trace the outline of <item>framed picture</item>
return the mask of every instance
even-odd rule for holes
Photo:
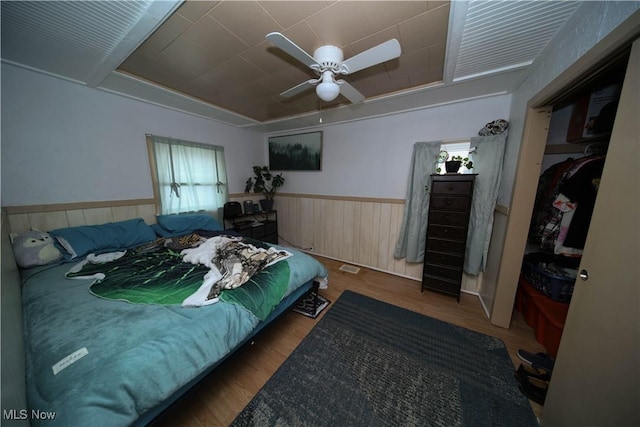
[[[269,137],[268,141],[269,159],[269,169],[277,171],[321,171],[322,147],[322,131],[306,133],[285,136]]]

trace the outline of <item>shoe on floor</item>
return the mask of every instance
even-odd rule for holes
[[[539,352],[534,354],[521,349],[519,349],[517,353],[518,357],[523,363],[536,368],[541,368],[552,372],[554,365],[554,361],[547,353],[543,353]]]
[[[544,381],[531,377],[522,378],[518,376],[515,376],[518,378],[520,391],[531,400],[543,406],[545,401],[549,383],[548,381]]]
[[[516,376],[520,379],[525,379],[528,377],[535,378],[542,381],[549,381],[551,378],[551,371],[541,368],[535,368],[531,366],[527,365],[523,363],[519,367],[516,372]]]

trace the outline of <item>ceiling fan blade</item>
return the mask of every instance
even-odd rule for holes
[[[309,67],[314,65],[318,65],[315,59],[289,39],[282,34],[277,32],[273,32],[266,35],[266,39],[274,45],[290,55],[291,56]]]
[[[318,83],[319,79],[310,79],[283,92],[280,95],[284,97],[291,97],[295,95],[313,87]]]
[[[341,73],[346,74],[350,74],[377,64],[399,57],[401,54],[401,48],[399,43],[396,39],[392,39],[379,45],[358,54],[344,61]]]
[[[337,80],[336,83],[340,85],[340,93],[352,103],[358,103],[362,102],[365,98],[363,94],[361,93],[350,84],[343,80]]]

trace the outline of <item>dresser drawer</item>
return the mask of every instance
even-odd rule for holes
[[[444,252],[459,254],[465,254],[465,243],[461,241],[455,241],[428,237],[426,244],[427,251]]]
[[[441,252],[428,251],[425,255],[425,263],[432,264],[438,264],[458,268],[462,268],[464,259],[462,254],[441,253]]]
[[[469,195],[471,191],[472,186],[472,182],[468,181],[464,182],[459,182],[447,181],[441,182],[435,181],[437,182],[433,182],[432,189],[433,194],[445,194],[462,195]]]
[[[432,277],[460,282],[462,278],[463,272],[461,268],[449,267],[438,265],[429,264],[425,264],[423,268],[424,268],[424,274]]]
[[[437,210],[448,210],[463,211],[467,211],[470,205],[470,198],[462,196],[444,196],[432,195],[430,199],[430,208]]]
[[[423,288],[434,290],[457,296],[460,294],[461,285],[460,282],[455,282],[444,280],[427,275],[423,275],[423,280],[422,284]]]
[[[443,211],[435,211],[433,210],[429,212],[429,219],[428,217],[429,224],[448,225],[458,226],[462,227],[466,227],[468,223],[468,218],[466,212]]]
[[[436,225],[428,224],[428,237],[465,241],[467,234],[467,229],[463,227],[448,226],[440,225]]]

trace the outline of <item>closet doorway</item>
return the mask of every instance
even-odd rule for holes
[[[577,280],[568,313],[553,374],[542,415],[542,426],[587,425],[640,425],[640,309],[640,230],[639,225],[640,189],[640,42],[636,40],[631,47],[619,104],[598,193],[579,269],[587,280]],[[540,128],[550,113],[549,102],[556,93],[546,92],[545,103],[531,103],[532,107],[527,118],[522,150],[542,159],[541,134],[546,134],[546,130]],[[514,194],[528,186],[529,213],[533,205],[533,195],[530,182],[535,175],[519,169]],[[505,247],[525,242],[529,222],[517,231],[508,226]],[[522,252],[504,250],[501,265],[519,265],[522,259]],[[530,215],[523,211],[527,206],[516,207],[514,202],[510,220],[522,220]],[[496,301],[508,299],[509,293],[501,289],[502,295],[496,294]],[[555,85],[558,94],[568,87]],[[602,58],[607,58],[606,54],[600,52]]]

